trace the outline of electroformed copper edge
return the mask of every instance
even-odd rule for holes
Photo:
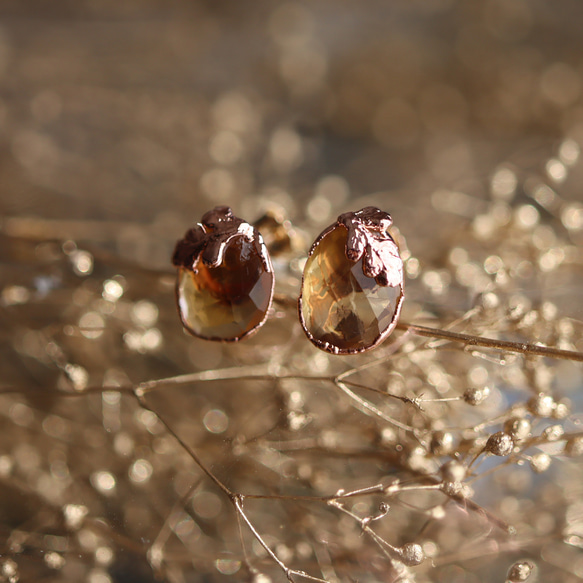
[[[354,355],[363,353],[373,349],[383,342],[395,329],[399,320],[403,302],[405,297],[404,288],[404,277],[402,276],[399,284],[400,292],[394,314],[388,327],[375,339],[373,343],[363,348],[357,349],[342,349],[322,341],[315,338],[308,329],[302,313],[302,301],[305,273],[305,269],[302,278],[300,292],[297,303],[300,323],[307,337],[315,346],[324,351],[336,355]],[[346,222],[351,221],[358,221],[358,213],[370,208],[382,213],[383,211],[374,207],[367,207],[360,211],[344,213],[337,218],[336,222],[332,224],[318,235],[311,246],[307,258],[311,257],[322,240],[338,226],[343,227],[347,232],[347,241],[345,247],[345,253],[348,260],[356,263],[360,258],[354,260],[348,255],[349,233],[349,229]],[[392,225],[392,219],[388,213],[384,213],[389,219]],[[392,237],[388,234],[388,238],[397,246]]]
[[[260,233],[254,226],[233,214],[231,208],[226,206],[218,206],[204,214],[202,220],[195,228],[189,229],[183,238],[177,242],[171,262],[179,269],[175,285],[175,298],[179,318],[184,329],[193,336],[205,340],[228,343],[234,343],[252,336],[264,325],[268,318],[274,295],[274,271],[267,247]],[[179,305],[179,285],[181,270],[194,272],[196,266],[201,259],[211,269],[219,266],[227,246],[237,236],[243,237],[254,244],[266,271],[271,277],[270,293],[266,311],[261,321],[252,328],[237,336],[229,338],[202,335],[194,331],[183,319]],[[199,239],[190,241],[188,235],[199,231],[203,234]],[[186,258],[191,256],[183,248],[189,246],[192,253],[192,260],[187,263]],[[208,256],[216,260],[205,261],[203,253],[208,250]],[[212,220],[214,229],[210,230],[208,218]],[[239,230],[242,225],[244,230]]]

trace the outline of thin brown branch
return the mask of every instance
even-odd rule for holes
[[[461,333],[400,322],[396,328],[408,331],[416,335],[420,336],[436,338],[462,343],[468,346],[476,346],[535,356],[542,356],[552,358],[583,362],[583,353],[579,352],[559,349],[552,347],[542,346],[534,344],[516,342],[501,340]]]

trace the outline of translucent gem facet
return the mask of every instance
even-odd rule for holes
[[[347,257],[348,228],[339,221],[336,225],[324,231],[313,246],[305,266],[299,306],[301,322],[310,340],[320,348],[333,353],[346,354],[362,352],[375,346],[390,334],[396,325],[403,298],[402,273],[398,268],[400,262],[394,241],[385,233],[371,242],[370,237],[364,236],[368,251],[361,254],[356,262]],[[391,273],[387,276],[377,274],[376,278],[365,275],[367,258],[375,251],[370,246],[392,245],[390,253],[384,248],[380,252],[390,255],[398,274]],[[399,282],[396,286],[383,283],[388,280],[392,283]]]
[[[179,268],[176,292],[179,314],[185,328],[191,333],[204,339],[228,341],[238,340],[254,331],[264,323],[271,302],[274,282],[273,272],[267,251],[258,232],[246,223],[232,216],[230,209],[219,207],[213,212],[212,220],[205,214],[202,225],[188,232],[184,239],[178,242],[173,261]]]

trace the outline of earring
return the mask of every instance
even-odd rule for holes
[[[185,237],[177,242],[171,263],[178,267],[176,290],[177,307],[183,326],[190,333],[203,339],[221,341],[237,341],[252,334],[264,324],[273,297],[274,281],[273,269],[267,248],[260,234],[253,226],[234,215],[229,207],[219,206],[203,215],[201,223],[186,232]]]
[[[397,324],[404,296],[403,285],[403,264],[396,244],[387,230],[393,223],[390,215],[374,207],[367,207],[355,212],[345,213],[339,216],[336,222],[321,233],[312,245],[304,270],[301,293],[298,302],[299,318],[306,335],[318,348],[334,354],[356,354],[373,348],[389,336]]]

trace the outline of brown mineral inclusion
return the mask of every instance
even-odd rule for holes
[[[383,286],[363,273],[363,256],[356,263],[346,257],[347,230],[343,225],[338,224],[317,242],[308,259],[304,271],[300,308],[304,326],[309,337],[317,346],[331,352],[347,354],[361,352],[378,344],[394,327],[403,295],[402,285],[392,286]]]
[[[206,339],[219,340],[238,340],[260,326],[265,319],[270,304],[273,285],[273,272],[268,269],[253,243],[241,235],[233,237],[226,245],[222,261],[217,267],[207,266],[199,256],[195,261],[192,270],[184,267],[179,268],[177,288],[178,308],[183,325],[193,334]]]

